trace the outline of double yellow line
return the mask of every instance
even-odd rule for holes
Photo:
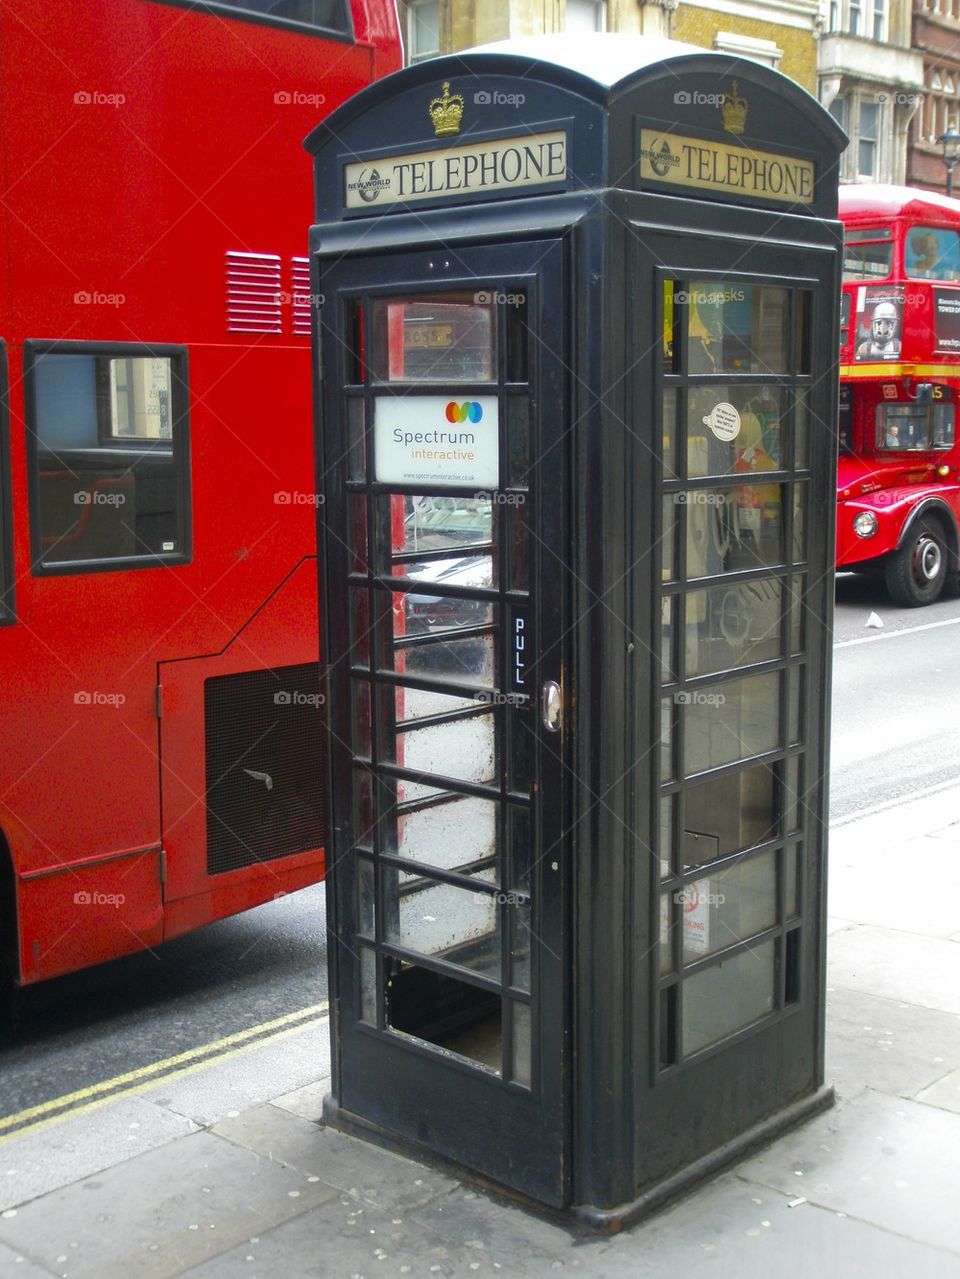
[[[325,1021],[330,1004],[323,1002],[293,1012],[230,1035],[23,1110],[15,1114],[0,1118],[0,1143],[49,1126],[68,1116],[84,1113],[123,1096],[135,1095],[168,1080],[176,1079],[299,1032],[311,1023]]]

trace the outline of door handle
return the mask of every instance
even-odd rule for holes
[[[562,696],[560,686],[554,681],[550,680],[543,684],[541,694],[541,717],[544,728],[550,732],[559,732],[562,724]]]

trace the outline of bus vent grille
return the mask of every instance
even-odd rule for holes
[[[309,259],[305,257],[294,257],[291,264],[293,288],[292,293],[292,321],[294,334],[309,337],[311,333],[311,308]]]
[[[325,806],[323,788],[323,717],[321,708],[319,664],[305,664],[212,677],[205,681],[206,800],[207,816],[207,871],[213,875],[323,847],[325,832]]]
[[[281,280],[281,260],[278,255],[233,251],[227,251],[226,258],[227,328],[229,332],[276,334],[281,332],[282,303],[284,299]]]

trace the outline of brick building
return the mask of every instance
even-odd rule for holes
[[[923,103],[913,120],[908,151],[907,182],[911,185],[943,191],[945,187],[946,171],[937,139],[952,125],[960,130],[960,0],[914,0],[913,21],[913,44],[923,62]]]

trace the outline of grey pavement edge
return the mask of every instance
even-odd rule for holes
[[[960,1269],[960,785],[839,824],[831,834],[827,1080],[837,1087],[837,1105],[647,1221],[613,1238],[593,1238],[499,1200],[452,1176],[322,1127],[319,1118],[329,1070],[328,1026],[325,1017],[206,1067],[163,1079],[106,1103],[0,1140],[0,1278],[197,1279],[404,1276],[536,1278],[570,1272],[613,1279],[703,1274],[708,1279],[791,1279],[802,1276],[956,1279]]]

